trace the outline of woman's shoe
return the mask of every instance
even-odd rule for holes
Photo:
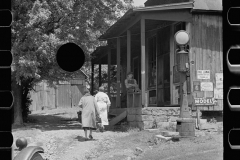
[[[93,140],[91,139],[93,139],[92,135],[89,135],[89,139]]]

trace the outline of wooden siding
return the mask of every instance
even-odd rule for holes
[[[42,108],[42,107],[46,107],[50,109],[57,108],[69,108],[75,106],[77,106],[81,97],[83,96],[83,93],[85,85],[77,84],[66,84],[58,85],[56,89],[48,87],[47,86],[45,83],[41,83],[35,86],[35,91],[32,91],[30,94],[32,101],[32,103],[30,107],[30,110],[34,111],[43,109]]]
[[[223,67],[222,38],[222,17],[219,15],[193,14],[193,20],[191,25],[190,34],[190,62],[193,61],[195,63],[190,65],[191,69],[192,90],[193,92],[193,81],[209,82],[213,82],[213,86],[215,87],[215,73],[222,73],[223,71]],[[201,80],[197,79],[197,70],[210,70],[210,80]],[[217,100],[218,104],[213,107],[209,106],[210,107],[200,107],[201,110],[223,110],[223,100]]]

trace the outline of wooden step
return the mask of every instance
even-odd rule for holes
[[[109,125],[112,126],[116,124],[122,120],[127,116],[127,111],[122,112],[120,115],[119,115],[114,118],[110,121]]]

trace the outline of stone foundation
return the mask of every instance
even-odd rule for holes
[[[176,119],[179,118],[180,111],[180,107],[149,107],[145,108],[127,108],[128,115],[127,116],[127,121],[128,121],[130,126],[133,127],[137,127],[141,129],[159,128],[162,129],[169,129],[176,130]]]

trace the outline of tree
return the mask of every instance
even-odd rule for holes
[[[90,58],[91,52],[98,46],[106,44],[103,42],[99,42],[97,39],[98,36],[105,32],[108,27],[113,23],[131,6],[132,0],[127,1],[115,0],[36,0],[12,0],[13,23],[12,24],[12,52],[13,56],[12,71],[12,89],[15,97],[14,106],[14,124],[19,125],[23,124],[21,104],[22,106],[22,97],[24,93],[24,85],[35,84],[40,81],[45,80],[51,85],[52,85],[59,80],[65,80],[79,74],[79,72],[69,73],[62,71],[57,65],[55,58],[56,51],[61,45],[67,42],[73,42],[79,45],[84,51],[88,61]],[[89,68],[89,63],[86,63],[83,69]]]

